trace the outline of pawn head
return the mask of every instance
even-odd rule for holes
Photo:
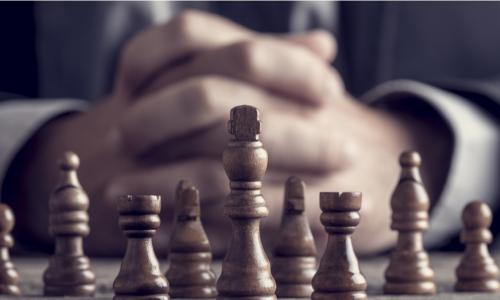
[[[401,167],[419,167],[421,163],[421,158],[418,152],[414,151],[404,151],[400,156],[399,160]]]
[[[61,158],[59,159],[58,163],[61,169],[66,171],[79,169],[78,168],[80,163],[79,158],[74,152],[65,152]]]
[[[467,229],[471,229],[484,228],[484,229],[489,228],[492,222],[492,214],[491,210],[487,204],[483,202],[479,201],[473,201],[466,205],[464,209],[463,208],[462,218],[464,225]]]
[[[0,233],[4,234],[8,233],[13,229],[15,221],[13,212],[12,211],[7,205],[0,203]]]

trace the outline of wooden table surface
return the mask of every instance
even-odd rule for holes
[[[384,282],[383,273],[387,263],[387,257],[381,257],[361,260],[360,263],[361,268],[367,279],[369,286],[368,293],[370,299],[410,299],[414,300],[423,299],[429,300],[436,299],[482,299],[487,300],[496,299],[500,300],[500,294],[493,295],[489,294],[475,294],[455,293],[451,290],[454,282],[454,269],[458,262],[459,258],[456,254],[451,254],[435,253],[431,255],[432,265],[436,274],[436,280],[439,288],[439,292],[436,296],[430,297],[412,297],[404,296],[398,297],[382,295],[381,287]],[[46,297],[41,297],[42,289],[41,275],[47,264],[47,258],[36,258],[14,257],[13,260],[17,267],[21,277],[21,289],[24,295],[23,298],[51,299]],[[97,278],[97,291],[96,298],[87,298],[90,299],[108,299],[112,298],[112,283],[119,269],[120,263],[119,259],[92,259],[91,263]],[[214,269],[217,273],[220,272],[220,261],[214,263]],[[500,253],[495,256],[496,263],[500,263]],[[84,298],[71,298],[74,299],[86,299]],[[7,297],[1,299],[10,299]]]

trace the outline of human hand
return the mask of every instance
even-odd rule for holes
[[[442,132],[411,118],[403,118],[397,114],[372,109],[357,103],[344,91],[341,79],[329,63],[335,55],[335,40],[321,31],[295,36],[272,36],[255,33],[217,17],[197,12],[188,12],[163,25],[146,30],[128,43],[121,57],[113,91],[102,102],[85,113],[64,116],[48,124],[31,141],[34,150],[28,159],[20,189],[21,197],[31,208],[25,216],[34,226],[28,229],[40,236],[46,234],[47,203],[39,200],[41,195],[48,195],[55,182],[55,160],[66,150],[75,151],[81,157],[80,180],[90,196],[90,216],[92,232],[87,241],[89,253],[115,254],[123,252],[123,241],[114,217],[116,196],[127,193],[158,194],[163,195],[163,227],[157,235],[157,244],[163,251],[166,245],[168,225],[171,218],[175,186],[180,179],[189,179],[200,189],[205,224],[216,253],[225,247],[220,205],[228,191],[227,180],[220,161],[220,155],[227,142],[226,122],[230,108],[242,104],[254,105],[261,110],[263,123],[262,140],[271,157],[264,183],[264,193],[271,215],[264,220],[265,233],[275,229],[280,216],[284,181],[291,174],[298,175],[307,182],[307,211],[314,230],[324,232],[319,220],[318,191],[363,191],[362,221],[353,239],[358,251],[364,253],[378,250],[392,243],[394,237],[389,230],[390,215],[389,198],[399,175],[398,158],[400,152],[407,149],[418,149],[429,165],[435,165],[446,151],[446,145],[441,145],[431,152],[426,142],[441,136]],[[424,176],[431,184],[431,191],[438,190],[441,174],[424,171]]]
[[[26,230],[46,239],[48,213],[46,200],[57,179],[55,161],[64,151],[71,150],[77,152],[82,162],[79,172],[80,180],[90,197],[90,210],[91,234],[87,240],[89,253],[113,254],[123,252],[123,242],[115,218],[110,218],[108,214],[115,214],[115,198],[120,193],[158,193],[164,196],[164,220],[168,220],[172,212],[172,195],[178,180],[188,178],[197,185],[205,199],[215,199],[217,204],[227,191],[226,179],[220,163],[220,153],[226,142],[224,125],[230,108],[241,103],[260,107],[266,117],[266,147],[274,159],[270,162],[269,176],[280,171],[307,170],[319,171],[330,168],[317,158],[324,154],[321,145],[325,141],[306,120],[296,118],[332,99],[340,98],[343,93],[341,79],[328,65],[335,53],[335,41],[323,32],[314,32],[292,36],[274,36],[257,34],[215,16],[189,11],[165,25],[146,30],[128,44],[122,54],[113,92],[86,113],[62,116],[43,127],[30,141],[20,184],[14,195],[25,209],[19,225]],[[158,244],[164,249],[166,235],[160,231]],[[281,182],[272,188],[281,190]]]

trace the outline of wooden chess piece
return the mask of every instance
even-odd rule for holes
[[[305,183],[297,177],[289,177],[285,185],[285,192],[283,212],[278,240],[275,246],[271,269],[277,285],[277,289],[276,294],[278,298],[310,298],[312,291],[312,279],[316,271],[316,248],[307,217],[305,214]]]
[[[464,254],[456,271],[457,281],[455,285],[455,290],[461,292],[500,292],[500,283],[498,278],[499,270],[489,252],[487,245],[492,242],[492,235],[489,229],[492,222],[492,213],[488,205],[479,201],[475,201],[468,204],[463,210],[462,217],[464,228],[461,233],[461,240],[466,246]]]
[[[88,196],[82,188],[78,180],[76,172],[79,166],[79,157],[74,153],[67,151],[59,162],[61,177],[60,182],[53,192],[49,201],[49,234],[55,238],[55,253],[49,260],[49,264],[43,275],[44,287],[44,294],[48,296],[92,296],[95,292],[95,276],[90,267],[89,259],[83,253],[83,238],[89,234],[88,216],[87,212],[89,204]]]
[[[223,154],[223,164],[230,181],[231,191],[227,198],[224,211],[232,223],[232,236],[230,245],[223,262],[221,274],[217,283],[218,299],[259,300],[266,300],[275,299],[276,285],[271,273],[269,261],[263,248],[260,236],[260,219],[268,215],[266,203],[261,193],[261,179],[266,171],[268,159],[267,153],[259,139],[259,135],[261,130],[258,110],[253,107],[244,105],[235,107],[231,110],[228,126],[232,138]]]
[[[169,300],[169,287],[168,282],[161,272],[158,261],[153,248],[152,239],[156,231],[160,226],[160,219],[159,215],[161,208],[161,200],[160,196],[150,195],[129,195],[118,198],[119,224],[127,238],[126,252],[122,261],[119,273],[113,284],[114,296],[114,300],[148,299],[155,300]]]
[[[212,257],[210,244],[202,225],[200,218],[200,207],[199,192],[193,185],[186,181],[181,181],[177,187],[176,196],[175,219],[172,233],[169,245],[170,251],[168,256],[170,263],[168,271],[166,273],[166,277],[170,285],[170,296],[173,298],[213,298],[216,296],[215,281],[215,275],[211,268]]]
[[[436,286],[434,282],[434,273],[430,266],[428,255],[423,246],[422,236],[424,231],[429,227],[428,218],[428,212],[430,204],[429,198],[423,185],[418,169],[421,163],[420,155],[413,151],[402,152],[400,159],[400,164],[402,169],[399,181],[391,199],[392,217],[391,229],[398,231],[398,237],[397,244],[390,257],[390,262],[385,272],[385,278],[384,293],[391,294],[429,295],[436,293]]]
[[[367,283],[359,268],[358,261],[351,242],[351,236],[360,220],[360,212],[362,197],[361,193],[338,193],[320,192],[321,221],[328,235],[328,240],[326,249],[321,259],[318,270],[314,277],[312,282],[314,291],[311,298],[313,300],[336,300],[367,299],[366,291],[367,287]]]
[[[19,275],[13,263],[10,258],[9,250],[15,242],[10,234],[14,226],[15,220],[11,209],[7,205],[0,203],[0,295],[20,295],[20,290],[18,286],[19,280]]]

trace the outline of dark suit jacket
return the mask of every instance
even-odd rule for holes
[[[437,84],[466,95],[473,95],[477,103],[498,116],[500,109],[500,3],[496,2],[340,2],[340,28],[338,33],[339,55],[336,63],[350,92],[358,96],[378,84],[388,80],[405,78]],[[36,31],[33,13],[34,3],[0,3],[0,91],[37,97],[37,82],[35,36]],[[292,3],[282,2],[217,2],[211,4],[211,9],[253,29],[268,32],[287,32],[289,15]]]

